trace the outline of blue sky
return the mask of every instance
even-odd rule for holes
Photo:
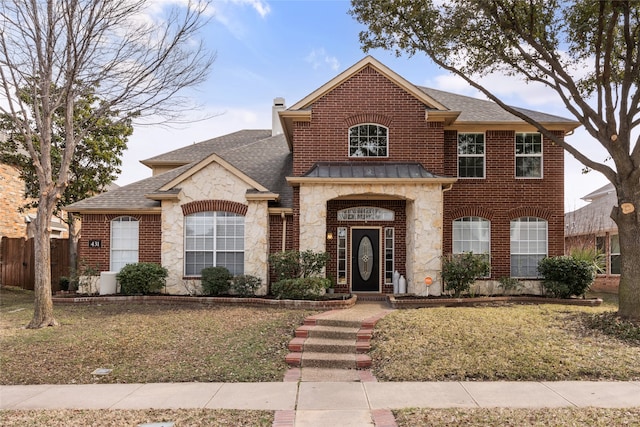
[[[351,4],[346,0],[213,0],[211,20],[201,34],[209,50],[216,52],[217,57],[206,83],[185,93],[203,106],[187,120],[209,115],[209,119],[186,124],[170,126],[136,126],[123,159],[123,171],[116,183],[123,185],[151,176],[150,170],[138,162],[156,155],[197,142],[243,129],[265,129],[271,127],[271,107],[274,97],[285,97],[287,107],[292,105],[367,55],[360,48],[358,33],[364,28],[347,13]],[[459,79],[439,68],[423,55],[395,57],[392,52],[377,50],[368,53],[412,83],[470,96],[482,97]],[[493,75],[483,79],[483,83],[504,97],[510,104],[571,118],[553,92],[505,77]],[[584,205],[580,198],[608,182],[598,173],[581,174],[582,165],[567,154],[565,165],[565,210],[570,211]],[[581,129],[568,140],[583,147],[597,159],[605,159],[595,142]]]

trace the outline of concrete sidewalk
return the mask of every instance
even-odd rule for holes
[[[468,408],[491,407],[531,408],[576,407],[596,407],[607,408],[640,407],[640,382],[597,382],[570,381],[566,382],[312,382],[234,383],[166,383],[144,384],[58,385],[24,385],[0,386],[0,409],[87,409],[210,408],[313,411],[394,409],[412,407],[435,408]]]

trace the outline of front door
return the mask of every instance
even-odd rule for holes
[[[352,228],[352,235],[351,246],[352,266],[351,270],[352,272],[352,292],[380,292],[380,229],[364,229]]]

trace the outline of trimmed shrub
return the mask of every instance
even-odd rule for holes
[[[289,251],[274,253],[269,256],[269,262],[271,267],[276,275],[276,280],[311,277],[320,275],[329,259],[329,254],[326,252],[315,252],[308,250],[303,252],[295,251]]]
[[[321,297],[326,289],[331,285],[330,279],[317,277],[309,277],[305,278],[284,279],[272,284],[271,291],[274,296],[279,299],[301,299],[308,300],[317,299]]]
[[[499,278],[499,285],[503,290],[504,294],[512,294],[518,292],[520,292],[523,287],[523,283],[516,278],[511,277],[503,277]]]
[[[231,289],[237,294],[241,296],[251,296],[255,294],[262,284],[262,280],[260,278],[250,275],[241,275],[233,277],[231,284]]]
[[[208,267],[201,270],[202,289],[204,295],[216,296],[217,295],[227,294],[230,291],[232,275],[226,267]]]
[[[166,280],[168,273],[167,269],[156,263],[134,263],[125,265],[119,272],[116,277],[120,285],[121,293],[126,294],[147,294],[159,291],[165,286]]]
[[[464,292],[469,292],[471,284],[478,278],[486,275],[489,270],[489,264],[486,260],[486,255],[476,255],[471,252],[458,254],[450,254],[443,258],[441,276],[448,289],[454,291],[454,297],[458,297]]]
[[[584,260],[576,259],[570,256],[557,256],[542,259],[538,265],[538,270],[543,278],[543,284],[545,291],[557,298],[568,298],[572,296],[582,296],[587,292],[595,277],[595,270],[592,263]]]

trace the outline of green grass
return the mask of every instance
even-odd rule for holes
[[[640,327],[619,321],[612,312],[616,307],[612,302],[596,308],[553,305],[512,305],[496,307],[438,308],[394,311],[377,324],[372,345],[373,371],[378,379],[384,381],[438,381],[559,380],[640,380]]]
[[[55,307],[55,317],[60,322],[60,327],[31,330],[24,328],[32,314],[32,293],[2,287],[0,294],[0,379],[0,384],[68,384],[102,382],[114,383],[181,382],[195,381],[208,382],[234,382],[281,381],[286,370],[285,356],[288,352],[287,346],[295,329],[311,311],[222,306],[214,307],[159,305],[142,305],[62,306]],[[108,368],[113,370],[111,374],[97,378],[90,374],[97,368]]]

